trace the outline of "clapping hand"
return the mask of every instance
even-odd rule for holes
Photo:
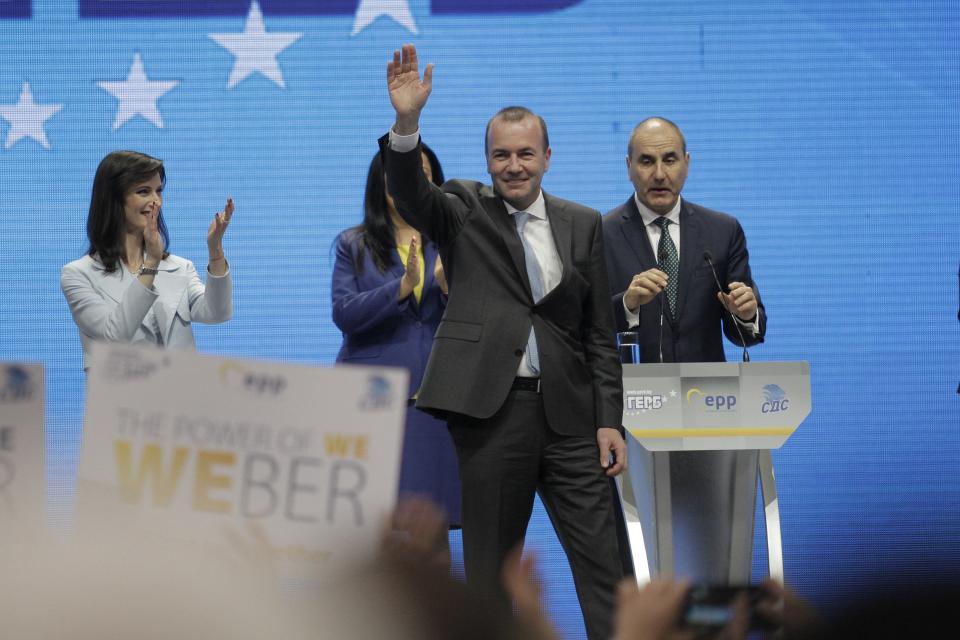
[[[158,223],[160,211],[160,207],[154,207],[150,214],[148,214],[146,224],[143,231],[144,249],[145,254],[144,265],[151,268],[156,268],[159,264],[163,257],[165,247],[163,238],[158,227]]]
[[[403,300],[409,296],[420,282],[419,250],[417,237],[415,235],[410,241],[404,275],[401,278],[398,300]]]
[[[440,256],[438,254],[434,267],[434,279],[444,295],[449,295],[449,288]]]
[[[234,205],[232,199],[228,197],[224,210],[216,214],[208,229],[207,240],[209,255],[208,269],[212,275],[221,276],[226,273],[226,263],[224,251],[222,247],[222,240],[234,212]]]
[[[220,212],[216,213],[208,229],[207,238],[207,243],[212,257],[217,255],[213,252],[217,251],[222,259],[223,254],[222,247],[222,240],[226,230],[228,227],[234,211],[234,205],[232,199],[228,197],[224,210]]]

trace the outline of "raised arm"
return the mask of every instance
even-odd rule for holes
[[[420,114],[428,99],[432,89],[433,64],[427,64],[422,79],[419,72],[416,48],[411,44],[404,44],[401,50],[395,50],[392,59],[387,65],[387,86],[396,117],[393,127],[394,132],[400,135],[410,135],[418,132]]]
[[[420,115],[429,97],[432,87],[433,64],[427,66],[421,78],[416,49],[412,44],[405,44],[401,50],[396,50],[387,65],[387,87],[395,113],[395,120],[390,134],[382,137],[380,143],[384,156],[388,189],[396,204],[398,212],[407,222],[442,246],[450,243],[461,228],[466,209],[460,199],[442,191],[427,179],[423,173],[420,157],[418,133]]]
[[[228,197],[224,210],[216,214],[208,229],[207,240],[209,256],[208,270],[212,276],[223,277],[227,271],[227,264],[222,244],[222,240],[234,212],[234,205],[232,199]]]

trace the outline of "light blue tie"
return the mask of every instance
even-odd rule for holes
[[[524,248],[525,262],[532,295],[535,303],[539,302],[543,295],[543,285],[541,273],[534,251],[525,235],[525,229],[531,215],[525,211],[518,211],[514,215],[519,235]],[[538,350],[534,331],[532,326],[527,345],[527,356],[528,366],[534,374],[539,375],[540,371]]]

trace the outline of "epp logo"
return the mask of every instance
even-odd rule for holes
[[[662,409],[664,397],[660,395],[637,395],[635,396],[629,396],[625,399],[626,403],[625,409],[630,410],[637,410],[642,411]]]
[[[225,385],[241,389],[259,395],[266,395],[277,396],[285,390],[287,382],[284,376],[278,375],[271,375],[252,371],[241,365],[234,363],[224,363],[219,370],[220,379]]]
[[[790,401],[786,396],[785,391],[776,384],[768,384],[763,387],[763,393],[765,401],[762,403],[761,410],[762,413],[774,413],[789,410]]]
[[[708,411],[732,411],[737,403],[737,397],[732,394],[707,394],[698,388],[694,387],[687,391],[686,398],[688,404],[692,404],[694,396],[702,397],[705,406]]]
[[[103,379],[113,382],[122,382],[145,379],[151,377],[161,368],[169,365],[169,358],[161,354],[159,362],[150,358],[145,354],[135,353],[127,353],[120,351],[114,351],[109,354],[102,373]]]
[[[368,380],[368,386],[366,394],[360,399],[359,408],[363,410],[373,410],[389,408],[392,398],[392,387],[389,381],[386,377],[378,375],[372,375]]]

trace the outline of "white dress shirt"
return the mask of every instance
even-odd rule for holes
[[[654,257],[657,256],[661,232],[661,227],[654,222],[661,216],[651,210],[643,204],[634,192],[634,200],[640,213]],[[665,216],[672,223],[667,227],[676,249],[679,262],[681,248],[680,241],[680,216],[681,200],[679,197],[676,204]],[[628,325],[631,329],[639,326],[639,316],[640,306],[634,312],[627,308],[625,296],[623,304]]]
[[[636,193],[634,193],[634,200],[640,213],[654,257],[658,254],[658,250],[661,234],[661,227],[654,222],[661,216],[651,210],[642,203]],[[679,197],[675,205],[664,217],[671,221],[668,228],[671,238],[676,248],[678,260],[682,249],[680,239],[681,234],[680,223],[680,212],[682,199]],[[636,311],[627,309],[625,297],[623,304],[628,325],[631,329],[639,326],[639,305]],[[736,322],[742,327],[750,331],[755,335],[759,332],[758,318],[752,322],[746,322],[735,315],[731,314]]]

